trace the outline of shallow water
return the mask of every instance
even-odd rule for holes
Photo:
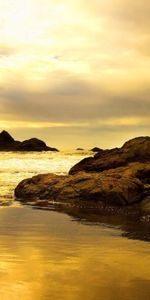
[[[8,198],[12,199],[13,195],[14,189],[19,182],[24,179],[35,175],[41,173],[67,174],[70,168],[84,157],[89,156],[89,152],[80,151],[78,152],[62,152],[58,153],[54,152],[40,152],[42,153],[30,152],[26,153],[20,152],[0,152],[0,199],[4,199],[8,200]]]
[[[48,299],[65,300],[134,300],[150,300],[150,270],[149,266],[150,258],[150,246],[148,242],[137,239],[130,239],[126,238],[127,228],[122,226],[122,219],[111,221],[105,216],[100,220],[85,211],[63,213],[58,211],[52,206],[50,210],[43,210],[37,209],[27,206],[23,206],[13,200],[13,190],[15,185],[22,179],[38,173],[52,172],[65,174],[73,164],[82,158],[86,154],[46,153],[39,154],[35,153],[26,154],[20,153],[4,153],[0,155],[0,197],[1,201],[0,212],[0,285],[1,283],[0,296],[0,300],[17,300],[21,299],[30,300],[44,300]]]

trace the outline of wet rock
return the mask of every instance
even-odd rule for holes
[[[146,211],[150,213],[150,195],[148,196],[143,200],[145,201],[142,201],[141,206],[142,210]]]
[[[30,199],[49,199],[49,201],[67,202],[72,201],[87,201],[102,202],[105,204],[117,205],[121,206],[130,205],[130,204],[140,202],[142,198],[143,190],[143,185],[140,180],[131,176],[126,176],[122,173],[110,173],[109,171],[105,171],[100,174],[96,173],[91,174],[83,172],[81,172],[75,175],[65,176],[58,176],[53,174],[39,175],[29,179],[22,181],[17,187],[15,191],[15,196],[24,200],[22,201],[27,201]]]

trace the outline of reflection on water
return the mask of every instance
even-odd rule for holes
[[[81,205],[76,205],[78,204],[72,205],[73,204],[64,205],[56,203],[52,203],[49,207],[37,206],[36,201],[34,205],[34,203],[31,204],[34,208],[55,210],[56,211],[65,213],[74,218],[75,221],[82,224],[92,226],[100,226],[105,225],[103,226],[111,227],[120,228],[122,233],[121,234],[122,236],[127,237],[131,239],[137,239],[145,241],[150,241],[150,225],[149,218],[150,218],[149,214],[143,215],[143,212],[136,206],[128,208],[120,208],[104,207],[96,205],[96,207],[93,206],[93,203],[85,202]],[[91,209],[89,207],[91,203]]]
[[[93,209],[89,211],[85,208],[76,207],[61,207],[55,204],[47,210],[35,209],[31,207],[24,206],[20,203],[13,200],[13,192],[14,188],[20,180],[38,173],[42,173],[53,172],[57,174],[63,174],[67,173],[71,166],[77,162],[87,154],[67,153],[0,153],[0,286],[0,300],[48,300],[52,299],[59,300],[146,300],[150,300],[150,270],[149,266],[150,256],[150,249],[148,241],[150,234],[150,229],[148,224],[143,221],[141,216],[123,212],[122,214],[107,214],[106,212]]]
[[[52,211],[33,210],[26,207],[10,208],[2,208],[0,211],[0,218],[1,222],[0,231],[0,266],[1,300],[19,299],[34,300],[56,299],[68,300],[72,299],[77,300],[87,299],[88,300],[111,299],[128,300],[132,299],[141,300],[149,300],[150,294],[150,269],[149,267],[150,255],[149,243],[121,238],[121,230],[102,226],[86,226],[81,223],[73,222],[69,216]]]

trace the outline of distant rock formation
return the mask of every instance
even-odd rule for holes
[[[103,150],[102,153],[98,153],[93,157],[86,158],[72,168],[67,176],[60,176],[52,174],[40,175],[34,177],[23,181],[18,185],[15,191],[16,197],[21,199],[26,202],[30,201],[47,201],[48,204],[52,201],[75,203],[81,203],[85,201],[91,201],[94,203],[103,203],[103,205],[122,206],[130,206],[136,204],[141,205],[139,206],[150,210],[150,137],[139,137],[125,143],[121,149],[117,148],[110,150]]]
[[[5,130],[0,133],[0,151],[58,151],[58,149],[49,147],[46,144],[46,143],[36,138],[29,139],[22,142],[18,141],[15,141],[13,137],[6,131]]]
[[[81,148],[78,148],[75,150],[79,151],[83,151],[85,149]]]
[[[89,151],[96,152],[102,152],[103,150],[98,147],[95,147],[93,148]]]
[[[5,130],[1,132],[0,135],[0,149],[6,149],[12,146],[15,142],[15,141],[11,135],[6,131]]]

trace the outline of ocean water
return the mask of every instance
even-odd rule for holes
[[[26,178],[31,177],[38,174],[48,173],[63,174],[67,174],[70,168],[84,157],[91,155],[91,152],[82,151],[70,152],[72,151],[64,152],[43,152],[39,153],[35,152],[25,152],[27,153],[19,152],[0,152],[0,200],[5,204],[9,198],[9,200],[13,200],[14,189],[20,181]]]
[[[0,299],[3,300],[48,300],[52,299],[61,300],[146,300],[150,300],[150,245],[146,238],[145,238],[148,228],[135,226],[131,226],[128,221],[120,218],[113,220],[106,216],[99,218],[93,212],[77,210],[73,211],[69,210],[61,210],[52,206],[49,210],[37,209],[14,201],[13,191],[18,182],[23,179],[34,175],[40,173],[52,172],[58,174],[66,174],[70,168],[72,166],[84,157],[89,156],[86,152],[81,153],[77,152],[72,153],[63,152],[61,153],[0,153],[0,287]]]

